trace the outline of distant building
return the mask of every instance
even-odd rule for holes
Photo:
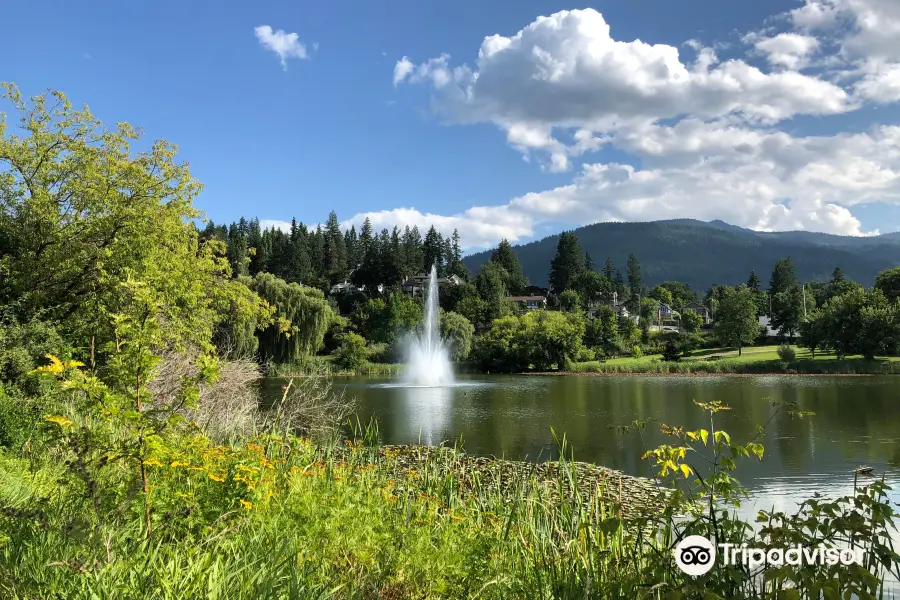
[[[703,325],[708,325],[712,323],[712,320],[709,309],[701,303],[697,302],[692,302],[681,308],[682,311],[686,310],[690,310],[699,315],[701,318]]]
[[[760,327],[765,329],[765,336],[768,338],[773,338],[788,337],[792,339],[799,336],[795,333],[790,336],[782,335],[781,329],[776,329],[772,327],[770,317],[766,316],[759,316],[758,319]]]
[[[402,282],[401,289],[405,292],[414,295],[424,290],[430,277],[428,274],[420,273],[409,278]],[[456,275],[450,275],[452,276],[437,278],[438,287],[453,286],[457,286],[464,283],[462,279]]]
[[[510,296],[506,298],[506,301],[517,304],[523,307],[527,310],[534,310],[546,308],[547,304],[547,300],[546,296],[540,295],[532,295],[528,296]]]

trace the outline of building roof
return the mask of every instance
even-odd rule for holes
[[[520,302],[535,301],[542,302],[546,301],[546,296],[510,296],[506,298],[507,301],[516,302]]]

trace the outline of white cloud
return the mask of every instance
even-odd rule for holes
[[[809,59],[819,46],[819,41],[813,36],[794,33],[781,33],[772,37],[763,37],[754,41],[754,46],[757,51],[766,55],[770,64],[777,67],[782,67],[792,70],[802,69],[807,66]]]
[[[358,214],[341,224],[345,228],[354,225],[359,229],[367,217],[377,232],[384,228],[392,229],[396,225],[402,229],[407,226],[417,226],[423,238],[428,228],[433,226],[445,236],[451,235],[454,229],[459,231],[461,243],[465,249],[484,248],[494,245],[501,239],[516,241],[533,235],[532,219],[527,213],[511,209],[508,205],[495,207],[472,207],[460,213],[448,216],[421,212],[413,208],[403,208]]]
[[[567,167],[566,150],[554,136],[554,129],[576,128],[602,133],[639,123],[690,115],[708,119],[734,116],[751,123],[775,123],[799,114],[828,115],[852,109],[847,92],[833,83],[788,69],[767,73],[739,59],[720,63],[713,50],[691,41],[696,57],[692,63],[683,62],[676,46],[619,41],[610,36],[610,27],[599,12],[588,9],[560,12],[534,21],[513,36],[491,35],[483,40],[474,68],[466,65],[452,66],[448,54],[414,65],[407,56],[395,65],[394,81],[430,85],[433,91],[433,105],[438,114],[452,123],[492,122],[506,131],[510,144],[524,153],[537,150],[549,156],[551,171]],[[777,57],[784,62],[792,51],[795,65],[803,58],[797,47],[805,42],[811,53],[815,39],[798,36],[766,42],[762,46],[785,46]]]
[[[395,87],[401,82],[403,81],[411,74],[415,67],[413,63],[405,56],[395,64],[393,75],[393,82]]]
[[[291,228],[291,222],[281,220],[267,219],[260,219],[260,225],[261,229],[265,230],[274,227],[286,233],[290,232]]]
[[[297,59],[308,59],[309,57],[305,45],[299,41],[299,37],[297,33],[287,33],[283,30],[274,30],[268,25],[262,25],[255,28],[255,34],[259,42],[262,47],[273,52],[278,55],[283,69],[287,70],[287,60],[294,58]]]
[[[473,65],[455,64],[447,53],[417,64],[405,55],[394,67],[394,82],[428,86],[432,93],[432,108],[444,122],[459,124],[491,122],[505,132],[507,143],[527,160],[537,156],[541,169],[552,171],[578,170],[570,184],[514,198],[507,203],[447,217],[423,214],[408,209],[378,213],[385,222],[412,219],[423,227],[433,222],[453,223],[475,247],[495,243],[499,238],[524,239],[542,222],[581,225],[597,221],[675,218],[719,219],[759,230],[804,229],[854,235],[866,234],[851,208],[864,203],[887,202],[900,204],[900,127],[892,124],[863,133],[840,133],[829,136],[801,136],[778,129],[781,123],[800,115],[841,115],[871,103],[900,102],[900,0],[807,0],[764,32],[745,35],[749,55],[764,56],[769,68],[757,68],[741,58],[721,61],[712,46],[691,39],[678,48],[664,44],[615,40],[603,16],[595,10],[565,11],[537,19],[512,36],[485,36]],[[607,163],[589,155],[606,147],[626,153]]]

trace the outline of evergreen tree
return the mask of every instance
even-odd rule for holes
[[[589,253],[590,252],[585,251],[585,271],[594,271],[595,267],[593,260]]]
[[[770,323],[773,328],[777,329],[784,335],[792,336],[795,332],[799,331],[799,326],[803,316],[803,292],[796,274],[796,270],[789,257],[777,261],[773,269],[768,290],[771,308],[770,313]]]
[[[627,272],[629,291],[628,307],[630,311],[637,312],[640,306],[640,299],[643,293],[643,280],[640,265],[636,257],[633,253],[628,256]]]
[[[746,284],[748,288],[754,292],[759,292],[760,290],[761,283],[759,278],[755,271],[756,270],[751,270],[751,273]]]
[[[232,273],[235,277],[248,275],[248,253],[246,237],[239,224],[233,223],[229,229],[228,235],[227,252],[231,266]]]
[[[439,273],[442,272],[443,266],[443,248],[442,250],[443,241],[441,236],[432,225],[426,234],[423,246],[423,266],[426,273],[431,270],[432,265],[436,267]]]
[[[403,235],[402,242],[405,260],[405,275],[414,275],[424,271],[424,262],[422,240],[419,232],[417,226],[413,226],[411,230],[407,225]]]
[[[831,279],[829,283],[832,285],[842,282],[846,279],[840,267],[836,266],[832,274]]]
[[[609,256],[608,258],[607,256],[604,266],[602,274],[609,280],[614,282],[615,274],[615,269],[614,264]]]
[[[359,250],[359,242],[358,235],[355,228],[355,225],[351,225],[351,227],[345,236],[345,240],[347,259],[347,263],[348,269],[354,269],[358,266],[360,261]]]
[[[454,229],[450,242],[450,258],[447,267],[447,275],[455,275],[467,282],[470,278],[470,273],[462,261],[462,254],[460,240],[460,236],[458,230]]]
[[[507,291],[510,295],[521,295],[528,284],[528,280],[523,273],[517,256],[507,240],[503,239],[492,253],[491,262],[499,265],[506,271],[505,284]]]
[[[323,234],[324,238],[324,274],[331,284],[344,280],[346,276],[347,266],[347,251],[338,219],[335,211],[331,211]]]
[[[574,232],[567,231],[561,234],[558,242],[556,254],[551,263],[549,281],[552,293],[559,295],[567,289],[572,289],[577,277],[585,271],[585,255],[578,238]]]
[[[616,270],[613,279],[613,286],[619,302],[624,302],[627,298],[627,287],[623,276],[620,271]]]

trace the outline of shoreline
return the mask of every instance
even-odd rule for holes
[[[893,373],[790,373],[771,371],[773,372],[748,372],[744,373],[724,372],[717,373],[713,372],[676,372],[668,373],[647,371],[609,372],[551,371],[547,372],[523,372],[515,374],[533,376],[563,376],[567,375],[597,377],[702,377],[706,378],[719,377],[755,377],[770,376],[793,377],[868,377],[897,375]]]

